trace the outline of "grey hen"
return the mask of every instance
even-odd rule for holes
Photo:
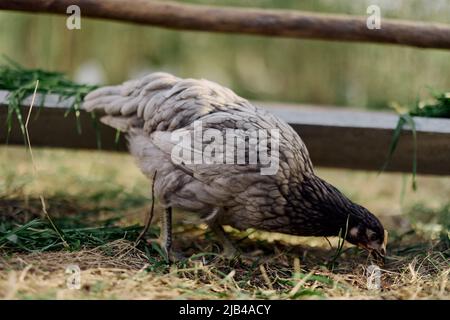
[[[302,236],[335,236],[342,232],[350,243],[363,247],[373,253],[384,256],[386,235],[383,227],[377,218],[366,209],[351,201],[334,187],[314,174],[313,167],[306,147],[300,137],[287,123],[235,94],[230,90],[208,80],[181,79],[166,73],[153,73],[141,79],[126,82],[121,85],[100,88],[87,95],[84,104],[86,110],[107,113],[101,119],[104,123],[127,133],[130,152],[135,157],[140,168],[147,177],[152,178],[156,170],[155,194],[165,208],[161,220],[162,226],[160,239],[162,247],[170,257],[171,245],[171,219],[172,207],[196,213],[206,222],[222,243],[225,255],[234,255],[235,250],[221,226],[228,225],[241,230],[249,228]],[[259,160],[255,163],[190,163],[176,160],[173,156],[173,134],[182,131],[194,135],[195,125],[199,120],[203,129],[215,129],[221,132],[232,129],[242,132],[254,129],[270,131],[277,128],[279,135],[277,143],[278,169],[274,174],[260,174],[264,166]],[[275,152],[275,146],[268,143],[268,151]],[[202,140],[199,151],[204,150],[207,143]]]

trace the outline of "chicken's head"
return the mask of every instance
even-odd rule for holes
[[[386,252],[386,248],[388,233],[383,227],[380,221],[364,207],[354,204],[354,210],[359,212],[356,214],[351,214],[346,237],[346,240],[353,244],[365,249],[375,256],[384,259]]]

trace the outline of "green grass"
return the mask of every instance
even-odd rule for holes
[[[170,298],[204,299],[251,298],[266,299],[323,299],[328,297],[381,295],[391,298],[407,297],[417,289],[408,271],[410,267],[425,279],[419,281],[419,287],[431,278],[435,286],[439,286],[439,278],[444,270],[445,262],[449,257],[449,250],[440,245],[434,249],[424,242],[410,243],[397,239],[391,246],[391,258],[383,270],[386,289],[381,292],[364,292],[364,275],[359,272],[365,264],[362,251],[348,250],[340,257],[339,268],[328,269],[325,263],[320,263],[320,259],[326,260],[326,254],[322,253],[312,259],[302,259],[302,268],[294,272],[291,266],[282,261],[290,261],[299,255],[298,251],[293,251],[287,246],[276,243],[261,242],[258,248],[263,248],[264,252],[257,260],[249,263],[239,260],[227,261],[208,253],[188,255],[185,260],[170,265],[154,250],[148,247],[139,248],[146,253],[144,277],[150,277],[152,283],[169,278],[171,282],[162,286],[170,293]],[[146,294],[140,284],[135,282],[136,275],[130,274],[125,278],[103,275],[88,282],[83,275],[83,281],[89,288],[77,293],[78,297],[109,298],[118,294],[120,298],[128,297],[126,289],[120,293],[111,293],[114,283],[122,282],[134,288],[133,293],[140,289],[142,296]],[[122,227],[121,231],[113,236],[105,236],[99,241],[90,242],[100,244],[102,254],[115,259],[120,259],[117,251],[107,245],[115,238],[126,238]],[[65,236],[70,236],[69,243],[75,243],[80,236],[85,241],[91,241],[96,232],[90,233],[97,228],[78,228],[76,237],[70,228],[63,228]],[[54,298],[58,290],[50,289],[35,292],[26,288],[18,293],[17,298]],[[31,233],[37,238],[48,238],[44,234],[52,231],[51,227],[47,226],[45,233],[41,233],[39,228],[29,227],[27,238],[32,238]],[[49,248],[47,252],[59,255],[66,251],[61,246]],[[18,247],[8,252],[27,258],[23,254],[23,248]],[[201,244],[204,240],[190,238],[190,244]],[[267,277],[263,276],[259,271],[260,264],[267,270]],[[240,246],[245,250],[255,244],[247,242]],[[134,230],[129,235],[137,236],[139,230]],[[359,284],[352,283],[351,279],[358,279]],[[53,234],[54,241],[58,241],[58,237]],[[31,277],[26,283],[34,283]],[[74,247],[72,251],[82,250]],[[50,283],[56,280],[46,280]]]
[[[16,210],[19,206],[17,202],[5,198],[1,199],[4,208],[8,206],[8,200],[15,211],[21,213],[11,217],[3,216],[0,220],[0,249],[5,255],[20,252],[44,252],[65,250],[73,251],[104,246],[116,240],[122,239],[134,242],[143,228],[140,224],[124,225],[120,220],[124,218],[120,211],[141,208],[145,199],[141,198],[137,200],[133,194],[126,194],[116,198],[115,205],[103,205],[102,202],[112,200],[113,193],[106,192],[104,197],[95,193],[88,196],[81,196],[77,199],[78,203],[66,202],[60,200],[71,196],[60,194],[50,199],[54,224],[58,227],[58,233],[47,219],[38,218],[33,211],[25,212],[34,206],[39,201],[29,200],[27,205],[23,200],[21,210]],[[437,239],[443,256],[450,259],[450,241],[449,237],[450,223],[450,203],[438,208],[430,208],[422,204],[418,204],[410,208],[407,214],[413,225],[414,229],[399,233],[394,230],[391,235],[391,242],[400,244],[413,235],[422,234],[431,239]],[[336,285],[332,279],[319,275],[310,275],[300,272],[291,273],[290,269],[286,274],[279,274],[277,282],[280,286],[290,285],[299,280],[318,282],[326,286],[332,286]],[[149,264],[148,271],[162,273],[169,271],[169,267],[158,247],[141,245],[137,247],[146,254]],[[330,250],[329,260],[325,259],[318,265],[327,270],[339,272],[342,260],[345,260],[345,256],[357,254],[355,248],[343,249],[343,241],[339,240],[335,253]],[[396,245],[396,254],[411,254],[418,255],[425,254],[423,242],[404,246]],[[197,252],[185,258],[190,260],[216,259],[220,256],[213,252]],[[253,264],[247,266],[247,275],[243,274],[239,284],[244,285],[252,276],[253,271],[262,260],[257,259]],[[432,235],[423,227],[437,224],[441,228]],[[231,265],[225,264],[222,270],[215,270],[224,278],[232,269],[228,269]],[[152,225],[147,236],[156,237],[158,233],[156,227]],[[175,265],[180,269],[188,268],[187,260],[182,260]],[[257,239],[257,245],[263,248],[271,246],[266,242]],[[108,212],[108,218],[101,219],[97,216],[102,212]],[[203,238],[209,242],[214,241],[207,232]],[[23,219],[23,214],[31,215],[31,219]],[[243,246],[249,245],[249,239],[244,241]],[[293,255],[287,250],[286,255]],[[295,295],[308,294],[299,292]],[[75,207],[77,212],[71,213]],[[63,246],[65,241],[69,247]],[[129,201],[123,200],[129,197]]]
[[[450,118],[450,92],[440,92],[433,90],[431,90],[432,99],[425,101],[419,101],[414,105],[412,109],[409,113],[411,116],[428,117]]]
[[[44,95],[51,94],[56,94],[60,96],[61,102],[71,98],[73,99],[66,115],[70,112],[75,112],[78,120],[78,112],[85,95],[97,87],[96,86],[80,84],[74,82],[67,79],[63,73],[46,71],[39,69],[31,69],[25,68],[5,56],[2,58],[7,62],[0,66],[0,89],[11,91],[7,98],[8,106],[7,124],[8,136],[12,128],[12,118],[15,113],[23,135],[25,135],[25,125],[20,106],[22,101],[29,96],[33,94],[37,81],[39,80],[39,85],[36,91]],[[77,129],[80,134],[81,127],[77,119]]]
[[[14,208],[15,215],[0,215],[0,248],[7,252],[14,251],[40,252],[63,249],[78,250],[82,247],[97,247],[118,239],[133,241],[137,238],[142,227],[136,224],[129,226],[123,226],[117,225],[124,211],[144,206],[149,200],[141,195],[133,192],[124,191],[120,186],[108,185],[101,191],[95,191],[79,196],[75,199],[60,191],[54,195],[50,201],[49,216],[52,220],[43,217],[40,210],[31,209],[39,206],[39,198],[27,200],[28,204],[9,197],[0,195],[0,211],[9,207]],[[102,212],[108,212],[108,217],[102,220],[97,219]],[[155,235],[155,230],[152,226],[149,231],[148,235]],[[114,205],[109,204],[114,200]]]
[[[6,222],[0,223],[0,248],[9,251],[17,250],[31,252],[42,252],[52,250],[59,250],[65,247],[64,243],[68,244],[68,250],[78,250],[84,247],[96,247],[118,239],[125,239],[134,242],[142,228],[139,224],[127,227],[115,226],[114,223],[117,219],[109,219],[105,221],[99,221],[94,226],[91,224],[85,224],[79,221],[80,217],[74,217],[68,218],[52,219],[59,232],[55,230],[48,220],[38,219],[34,219],[22,225],[16,225]]]

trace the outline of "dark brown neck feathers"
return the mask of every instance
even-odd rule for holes
[[[358,219],[358,214],[355,210],[355,204],[344,195],[335,187],[318,177],[314,175],[304,179],[291,193],[289,201],[291,206],[290,219],[291,220],[290,233],[303,236],[337,236],[341,230],[345,230],[348,220],[351,225]]]

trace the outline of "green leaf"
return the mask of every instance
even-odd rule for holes
[[[400,115],[395,129],[390,143],[387,158],[380,171],[385,171],[385,170],[388,166],[397,147],[401,132],[403,127],[405,123],[405,119],[401,116]]]

